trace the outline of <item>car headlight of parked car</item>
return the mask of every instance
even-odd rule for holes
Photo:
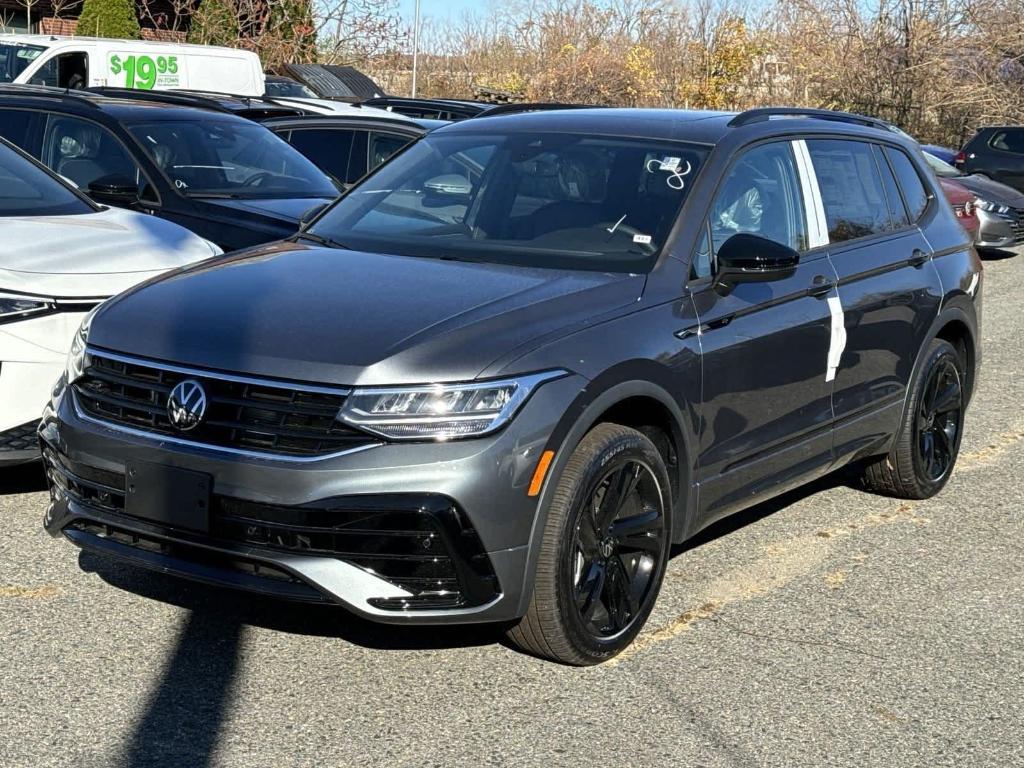
[[[988,212],[998,214],[1006,214],[1010,212],[1010,207],[1006,205],[1002,205],[989,201],[978,198],[975,203],[975,206],[979,209]]]
[[[85,367],[86,357],[86,349],[90,325],[99,307],[99,305],[88,312],[75,335],[68,356],[65,369],[66,384],[72,383],[82,376]]]
[[[14,322],[34,316],[51,312],[56,309],[56,303],[52,300],[44,298],[20,295],[0,292],[0,323]]]
[[[565,371],[551,371],[514,378],[480,382],[400,387],[371,387],[354,389],[337,416],[342,422],[392,440],[444,440],[477,437],[496,431],[509,422],[537,386],[545,382],[565,375]]]

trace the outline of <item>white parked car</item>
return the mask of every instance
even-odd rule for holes
[[[0,139],[0,466],[30,461],[39,455],[34,434],[38,419],[54,385],[63,373],[69,348],[85,314],[107,298],[164,271],[222,253],[218,247],[170,221],[126,210],[100,206],[8,143]]]

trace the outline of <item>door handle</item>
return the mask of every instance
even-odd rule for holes
[[[914,249],[914,250],[908,262],[910,266],[917,268],[921,267],[929,258],[928,254],[924,251],[920,249]]]
[[[827,295],[836,286],[835,282],[824,275],[819,274],[813,278],[811,287],[807,290],[809,295],[817,298],[821,298]]]

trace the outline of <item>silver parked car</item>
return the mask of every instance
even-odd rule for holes
[[[927,151],[923,151],[924,158],[937,176],[954,179],[976,195],[976,211],[980,224],[975,245],[980,249],[994,249],[1010,247],[1024,242],[1024,193],[980,174],[966,174]]]

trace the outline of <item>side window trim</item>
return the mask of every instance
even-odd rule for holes
[[[784,136],[775,136],[745,146],[731,158],[726,168],[714,183],[714,187],[702,216],[702,221],[691,251],[684,285],[690,290],[701,290],[713,284],[717,268],[710,220],[719,194],[730,173],[747,153],[772,144],[788,145],[793,158],[793,166],[799,180],[797,193],[804,211],[803,222],[808,234],[808,246],[801,254],[801,263],[819,260],[826,256],[827,232],[817,181],[810,169],[810,160],[804,140],[794,140]],[[700,248],[705,239],[709,250],[710,272],[705,276],[694,276],[694,265]],[[825,242],[818,246],[814,246],[811,231],[812,218],[818,222],[819,232],[824,232]],[[806,159],[807,168],[801,166],[801,151]],[[816,203],[818,210],[812,213],[812,201]],[[808,184],[812,192],[808,199]],[[796,147],[798,143],[803,146],[800,150]]]
[[[805,214],[807,219],[808,239],[808,250],[829,245],[828,226],[817,178],[805,140],[799,139],[791,142],[803,193]]]
[[[833,241],[828,237],[827,218],[824,225],[826,241],[823,245],[828,246],[830,254],[837,249],[845,249],[851,245],[855,247],[873,240],[912,230],[918,227],[918,223],[923,219],[934,203],[935,197],[930,186],[920,179],[928,198],[928,204],[919,218],[888,232],[881,232],[841,241]],[[889,151],[897,151],[907,155],[906,151],[895,145],[852,136],[828,136],[812,136],[813,139],[848,141],[871,145],[881,150],[892,172],[903,203],[908,213],[907,217],[910,221],[909,208],[906,204],[904,191],[890,159],[888,155]],[[808,164],[815,179],[814,184],[817,190],[817,181],[805,139],[799,140],[807,154]],[[908,160],[920,178],[921,174],[917,164],[908,156]],[[824,207],[822,202],[821,214],[824,218]],[[820,191],[816,199],[821,202]]]

